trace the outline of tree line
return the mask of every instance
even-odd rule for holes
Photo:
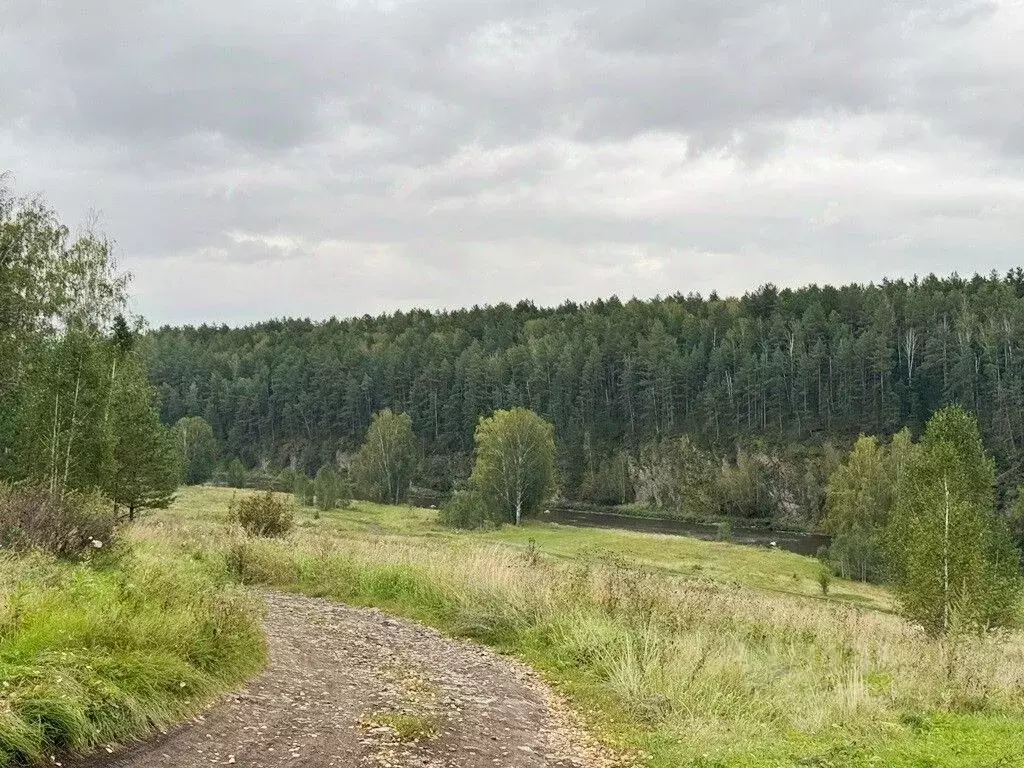
[[[446,491],[468,478],[477,420],[497,410],[526,407],[552,423],[557,431],[557,482],[562,498],[597,503],[629,503],[643,495],[643,458],[665,442],[686,434],[696,447],[732,468],[731,484],[778,486],[728,504],[736,515],[798,518],[807,525],[819,525],[824,515],[824,486],[836,459],[863,433],[889,437],[905,427],[918,437],[930,415],[953,402],[976,414],[985,443],[996,459],[998,500],[1008,504],[1021,480],[1024,421],[1024,270],[1002,275],[894,280],[871,285],[817,286],[780,290],[770,284],[738,298],[678,294],[648,301],[613,299],[541,309],[528,302],[445,312],[414,311],[323,322],[284,319],[236,329],[212,326],[164,328],[146,335],[141,344],[165,424],[196,416],[209,423],[222,471],[235,459],[247,470],[275,471],[287,467],[313,472],[357,450],[375,413],[386,408],[409,415],[423,457],[416,484]]]
[[[127,276],[118,270],[109,240],[89,230],[76,237],[41,199],[19,199],[0,184],[0,484],[6,484],[3,535],[23,535],[34,503],[51,511],[65,509],[68,494],[102,494],[112,511],[132,518],[139,509],[168,505],[179,482],[179,456],[171,436],[160,420],[156,390],[149,384],[146,365],[136,346],[142,324],[125,319]],[[6,510],[22,509],[19,520],[7,519]],[[69,523],[68,536],[85,529],[83,525]],[[44,527],[47,514],[36,521]]]

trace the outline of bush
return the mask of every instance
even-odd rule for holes
[[[248,496],[237,502],[233,499],[229,508],[229,517],[240,525],[251,535],[265,537],[276,537],[286,535],[294,526],[294,518],[292,508],[270,490],[260,494]]]
[[[449,500],[443,504],[440,510],[438,519],[441,525],[453,528],[464,529],[472,529],[479,528],[494,522],[495,516],[489,512],[486,504],[477,494],[470,491],[461,491],[453,494]]]
[[[64,559],[79,559],[102,548],[109,548],[114,544],[116,519],[112,506],[96,494],[69,492],[59,496],[43,486],[0,484],[0,547],[16,551],[40,550]]]

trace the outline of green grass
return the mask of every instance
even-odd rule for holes
[[[411,507],[391,506],[355,501],[350,509],[319,513],[319,519],[313,519],[314,509],[300,510],[299,521],[307,530],[354,536],[392,536],[443,541],[446,546],[477,547],[482,543],[495,543],[524,550],[533,541],[545,555],[567,561],[594,560],[614,555],[626,559],[632,564],[683,578],[704,579],[763,590],[810,596],[820,596],[817,561],[789,552],[676,536],[593,528],[583,528],[531,521],[521,527],[507,526],[496,531],[466,532],[448,530],[436,525],[436,511]],[[228,503],[233,494],[246,492],[220,488],[190,488],[183,491],[175,512],[197,522],[209,518],[210,511]],[[884,590],[871,585],[836,578],[830,590],[830,599],[892,609],[891,596]]]
[[[529,661],[569,696],[605,741],[643,756],[652,768],[691,766],[1024,766],[1018,734],[1024,729],[1024,640],[1020,634],[943,643],[932,640],[894,614],[886,591],[836,579],[828,599],[820,594],[815,560],[782,552],[655,535],[533,524],[520,529],[467,533],[439,529],[433,511],[364,504],[314,517],[310,510],[299,510],[297,528],[287,541],[251,541],[227,530],[223,517],[232,492],[219,489],[187,489],[178,507],[139,526],[137,537],[173,545],[213,567],[229,551],[243,551],[240,580],[384,609],[427,622],[453,635],[476,639]]]
[[[415,742],[435,738],[440,732],[441,724],[437,716],[433,714],[415,714],[396,712],[376,713],[366,721],[365,725],[369,727],[384,726],[391,730],[398,741],[403,742]]]
[[[150,551],[122,555],[89,564],[65,564],[43,556],[0,558],[0,766],[16,765],[28,761],[46,762],[62,752],[85,753],[99,746],[124,742],[181,719],[258,670],[265,659],[265,647],[258,625],[258,609],[250,597],[194,561],[178,560]]]

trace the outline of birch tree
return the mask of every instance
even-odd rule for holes
[[[375,500],[398,505],[407,499],[416,464],[416,441],[410,416],[404,413],[396,414],[388,408],[373,415],[366,439],[356,457],[354,470],[358,485],[364,494]]]
[[[490,417],[481,419],[475,432],[476,460],[470,483],[482,501],[492,507],[503,520],[520,525],[524,516],[535,513],[554,490],[555,464],[554,427],[532,411],[524,408],[517,408],[510,410],[499,410]]]
[[[181,456],[183,482],[187,485],[201,484],[210,479],[216,469],[217,455],[217,443],[211,425],[201,417],[182,417],[174,426],[175,443]]]
[[[994,499],[995,465],[983,448],[976,419],[957,405],[942,409],[929,421],[919,454],[910,460],[905,480],[899,488],[893,518],[886,538],[897,595],[907,617],[921,624],[930,633],[943,635],[962,630],[982,630],[1012,622],[1021,586],[1018,556],[1003,520],[996,515]]]

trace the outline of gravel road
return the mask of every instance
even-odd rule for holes
[[[229,696],[198,717],[146,743],[82,761],[61,761],[72,768],[191,768],[214,765],[269,766],[457,768],[609,768],[620,764],[585,733],[561,700],[527,667],[473,644],[453,640],[415,622],[392,618],[376,610],[353,608],[319,599],[273,593],[267,595],[266,631],[272,655],[268,668],[243,689]]]

